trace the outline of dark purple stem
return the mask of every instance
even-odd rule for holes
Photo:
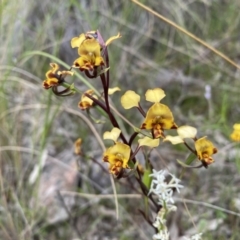
[[[91,99],[94,103],[100,107],[107,113],[109,112],[107,110],[103,103],[89,94],[87,93],[84,94],[84,95]]]
[[[134,132],[130,138],[129,142],[129,146],[131,146],[132,143],[136,137],[139,133],[138,132]]]
[[[145,118],[146,117],[146,113],[145,112],[141,106],[139,102],[138,105],[138,107],[137,107],[140,112],[143,116]]]
[[[194,150],[184,141],[185,146],[194,154],[197,155],[197,152]]]
[[[138,146],[140,145],[138,145],[134,152],[134,153],[131,154],[131,156],[130,160],[133,160],[138,152],[138,151],[142,148]]]

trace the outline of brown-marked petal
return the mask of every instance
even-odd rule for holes
[[[80,56],[85,55],[94,55],[95,57],[100,56],[100,45],[97,40],[93,38],[94,39],[88,39],[83,42],[80,46],[78,50],[78,52]]]
[[[174,123],[174,119],[171,110],[166,105],[159,103],[155,103],[149,109],[146,116],[145,120],[142,125],[141,128],[144,129],[152,129],[156,126],[159,125],[161,129],[168,129],[175,128],[178,126]]]

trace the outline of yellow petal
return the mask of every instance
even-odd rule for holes
[[[46,77],[47,79],[52,78],[56,77],[53,75],[56,74],[57,70],[59,69],[59,65],[55,63],[50,63],[50,65],[52,69],[48,71],[47,70]]]
[[[147,146],[153,148],[159,146],[160,141],[159,137],[158,139],[153,139],[146,136],[143,138],[138,140],[139,146]]]
[[[236,130],[240,131],[240,124],[237,124],[237,123],[233,125],[233,129]]]
[[[55,72],[59,69],[59,65],[55,63],[50,63],[50,65],[52,69],[51,71],[54,73],[57,73]]]
[[[138,104],[140,100],[140,96],[133,91],[129,90],[121,97],[121,103],[124,109],[129,109],[133,107],[138,107]]]
[[[117,39],[122,37],[119,32],[116,36],[111,37],[107,40],[105,44],[106,44],[107,47],[112,41],[113,41]]]
[[[184,142],[182,138],[179,136],[173,136],[167,135],[163,141],[165,142],[166,141],[170,141],[173,145],[177,144],[182,143]]]
[[[47,74],[45,74],[47,79],[54,78],[55,77],[55,73],[51,70],[50,70],[45,73]]]
[[[86,94],[92,95],[94,92],[94,90],[93,89],[88,89],[87,92],[86,90],[82,96],[83,98],[85,95]]]
[[[230,138],[234,141],[239,142],[240,140],[240,124],[238,123],[237,123],[233,125],[233,129],[234,129],[231,135],[230,134]]]
[[[42,84],[43,88],[48,89],[52,87],[53,86],[55,85],[52,85],[50,81],[47,79],[48,80],[44,80]],[[56,83],[57,86],[58,81],[59,80],[55,79]]]
[[[66,70],[62,71],[58,71],[57,74],[58,75],[62,75],[60,76],[64,78],[68,75],[73,76],[74,74],[74,72]]]
[[[104,61],[102,57],[101,56],[97,56],[95,59],[95,63],[94,61],[93,65],[96,66],[104,65]]]
[[[177,129],[178,134],[182,139],[187,138],[192,138],[192,139],[196,137],[197,131],[197,129],[193,127],[189,126],[182,126]]]
[[[108,90],[108,94],[111,95],[117,91],[121,91],[122,90],[118,87],[114,87],[116,88],[109,88]]]
[[[81,101],[78,103],[78,107],[82,110],[85,110],[91,107],[93,103],[93,101],[88,98],[90,100],[86,101]]]
[[[93,55],[82,55],[81,57],[77,58],[74,62],[72,66],[74,68],[79,68],[81,70],[85,69],[87,70],[91,70],[96,66],[104,65],[104,61],[102,57],[101,56],[97,57],[96,57]]]
[[[121,132],[121,130],[117,128],[114,127],[111,132],[108,131],[104,133],[103,138],[104,139],[109,139],[114,141],[115,142],[116,142]]]
[[[56,78],[51,78],[44,80],[42,86],[46,89],[48,89],[54,86],[58,86],[59,84],[59,80]]]
[[[99,42],[95,39],[94,38],[92,39],[88,39],[83,42],[80,46],[78,50],[78,52],[80,56],[85,55],[91,55],[89,56],[94,55],[96,57],[100,57],[100,46]]]
[[[234,141],[239,142],[240,140],[240,131],[236,130],[234,130],[232,134],[231,133],[230,138]]]
[[[161,88],[153,88],[155,89],[151,89],[147,90],[146,95],[145,93],[146,99],[147,101],[155,103],[160,102],[160,100],[164,98],[166,96],[164,92]]]
[[[84,40],[86,40],[85,34],[80,34],[79,37],[75,37],[71,39],[71,47],[74,48],[78,47],[82,44]]]
[[[75,141],[74,146],[74,153],[78,155],[82,154],[81,153],[81,150],[82,140],[83,139],[79,138]]]

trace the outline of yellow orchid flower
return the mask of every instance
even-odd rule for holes
[[[42,84],[45,89],[48,89],[54,86],[58,86],[61,82],[63,82],[65,76],[70,75],[72,76],[73,74],[73,72],[69,71],[58,71],[59,67],[59,65],[55,63],[50,63],[50,65],[52,69],[47,72],[46,75],[46,80],[43,81],[43,84]]]
[[[155,103],[149,109],[146,116],[145,120],[142,125],[141,128],[142,129],[152,129],[153,131],[154,138],[164,137],[163,134],[163,130],[166,129],[173,129],[177,128],[177,126],[174,121],[174,119],[172,113],[169,108],[165,105],[160,103]]]
[[[101,56],[100,45],[97,40],[93,38],[94,39],[88,39],[82,42],[82,43],[78,49],[78,52],[80,56],[79,58],[75,60],[72,67],[79,68],[81,71],[86,70],[93,70],[95,66],[96,67],[102,65],[104,65],[104,61],[102,57]]]
[[[240,142],[240,124],[237,124],[237,123],[233,125],[233,129],[234,129],[231,135],[230,136],[230,137],[233,141]]]
[[[130,156],[131,148],[127,145],[119,142],[115,142],[117,143],[113,146],[109,148],[104,152],[103,159],[104,162],[109,162],[110,165],[109,168],[110,173],[117,175],[120,173],[123,168],[129,168],[128,163]]]
[[[217,153],[217,148],[215,148],[213,144],[210,140],[206,139],[207,138],[206,136],[201,138],[196,141],[195,142],[195,147],[199,160],[203,161],[208,165],[214,162],[213,158],[211,156],[216,153]]]
[[[85,93],[86,93],[97,99],[97,96],[92,94],[94,94],[94,91],[91,89],[90,89],[88,90],[82,95],[81,100],[78,104],[78,107],[82,110],[88,109],[88,108],[92,107],[93,103],[94,104],[93,100],[86,96]]]

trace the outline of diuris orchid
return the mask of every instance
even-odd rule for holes
[[[151,106],[148,111],[145,119],[141,127],[141,129],[152,129],[154,138],[164,137],[163,132],[164,129],[175,129],[178,127],[177,126],[174,121],[174,119],[172,113],[169,108],[165,105],[160,103],[156,103]]]
[[[200,160],[204,162],[208,165],[214,162],[213,158],[211,156],[216,153],[217,153],[217,148],[215,148],[212,142],[207,139],[206,140],[206,136],[201,138],[196,141],[195,142],[195,147],[199,160]]]
[[[234,123],[233,128],[234,129],[231,135],[230,136],[233,141],[238,142],[240,141],[240,124],[235,124]]]
[[[102,57],[101,56],[100,45],[97,40],[93,38],[94,39],[88,39],[82,42],[82,43],[79,47],[78,52],[80,56],[79,58],[74,61],[73,66],[73,67],[78,68],[82,71],[85,70],[91,70],[91,72],[94,68],[95,67],[102,65],[104,65],[104,61]]]
[[[97,31],[89,31],[89,32],[81,34],[77,37],[72,38],[71,43],[72,48],[78,47],[78,54],[81,56],[73,62],[73,67],[78,68],[82,71],[86,70],[90,70],[91,71],[96,67],[103,65],[104,65],[104,60],[101,54],[102,49],[107,46],[113,41],[121,37],[121,35],[119,34],[108,39],[105,44],[99,32]]]
[[[59,67],[59,65],[55,63],[50,63],[50,65],[52,69],[47,72],[46,75],[46,80],[43,81],[43,84],[42,84],[45,89],[48,89],[52,87],[57,86],[64,81],[64,78],[68,75],[73,75],[73,72],[69,71],[58,71]]]
[[[78,107],[82,110],[88,109],[88,108],[92,107],[94,103],[93,100],[86,96],[85,94],[89,94],[90,95],[94,98],[97,99],[97,97],[98,96],[94,95],[94,91],[91,89],[87,90],[81,97],[81,99],[79,103],[78,102]]]
[[[118,142],[116,142],[115,145],[109,148],[104,152],[103,159],[104,162],[108,162],[110,163],[109,170],[111,174],[117,175],[121,172],[122,168],[129,168],[128,163],[130,156],[131,149],[130,148],[128,145]]]

